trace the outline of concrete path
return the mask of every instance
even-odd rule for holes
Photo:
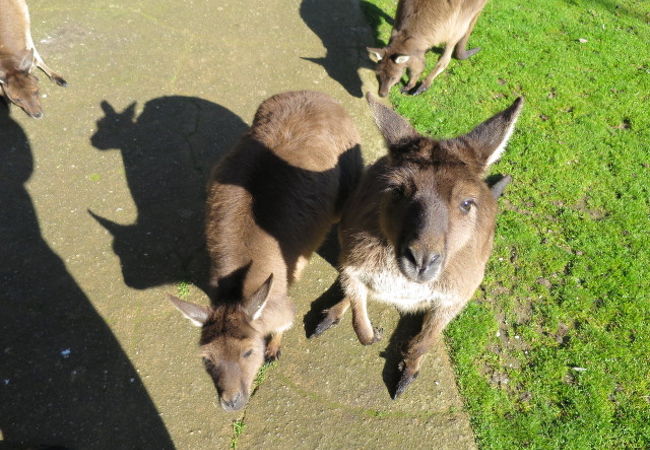
[[[17,108],[0,109],[0,448],[14,448],[14,443],[57,444],[79,449],[162,448],[197,449],[228,448],[233,441],[233,421],[245,424],[236,442],[240,448],[473,448],[475,443],[443,348],[428,357],[421,377],[398,402],[388,397],[399,347],[414,324],[412,319],[401,321],[398,331],[391,337],[400,317],[394,310],[371,304],[372,320],[387,331],[385,341],[366,348],[358,344],[348,320],[315,341],[306,340],[305,328],[336,295],[332,251],[315,257],[292,293],[298,308],[295,326],[285,338],[282,360],[269,370],[244,412],[226,415],[217,405],[215,391],[197,356],[198,332],[166,302],[165,293],[183,294],[196,303],[208,302],[200,289],[183,281],[200,280],[204,264],[201,239],[201,210],[204,178],[212,160],[228,149],[250,122],[258,104],[273,93],[298,89],[322,90],[343,102],[361,130],[365,160],[370,163],[385,151],[361,94],[377,88],[371,70],[359,69],[372,36],[354,0],[228,0],[60,1],[31,0],[32,30],[37,46],[49,65],[69,79],[68,89],[59,88],[39,74],[46,118],[32,121]]]

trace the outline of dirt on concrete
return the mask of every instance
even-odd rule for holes
[[[372,162],[385,151],[361,94],[377,89],[364,49],[373,39],[355,0],[263,1],[168,0],[116,1],[31,0],[32,34],[45,61],[68,80],[69,88],[61,89],[40,75],[45,118],[33,121],[16,107],[0,109],[0,449],[17,444],[62,445],[71,448],[176,448],[185,449],[230,448],[235,420],[245,424],[236,441],[240,448],[474,448],[474,440],[444,347],[430,354],[419,378],[397,402],[388,396],[400,345],[417,324],[417,318],[400,318],[393,309],[371,304],[373,321],[387,331],[383,342],[364,348],[356,340],[348,319],[317,340],[307,340],[305,328],[324,304],[336,295],[332,248],[315,257],[292,292],[298,310],[295,327],[286,334],[282,360],[270,370],[243,412],[228,415],[218,407],[215,390],[197,355],[198,332],[167,303],[166,293],[183,294],[193,302],[208,303],[199,286],[205,266],[201,235],[205,177],[210,166],[246,128],[261,100],[285,90],[310,89],[326,92],[343,103],[362,133],[365,162]]]

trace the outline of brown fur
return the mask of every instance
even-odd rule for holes
[[[521,108],[522,101],[518,99],[511,107],[480,125],[469,134],[453,139],[435,140],[421,136],[399,116],[369,97],[378,124],[389,146],[390,154],[380,159],[368,169],[355,193],[348,202],[339,227],[341,247],[341,283],[346,297],[330,310],[317,329],[317,335],[337,323],[350,305],[353,310],[353,324],[360,342],[365,345],[378,341],[381,336],[368,320],[366,303],[368,296],[393,304],[403,312],[426,311],[422,331],[411,341],[404,356],[402,377],[394,395],[398,396],[417,375],[424,355],[436,341],[444,328],[463,308],[483,279],[485,265],[491,252],[497,208],[496,201],[509,179],[498,183],[490,189],[483,180],[487,166],[500,156]]]
[[[3,93],[7,100],[19,106],[31,117],[39,118],[43,115],[39,96],[38,79],[31,73],[34,67],[39,67],[54,81],[61,86],[65,86],[66,82],[61,76],[53,72],[44,62],[34,46],[30,29],[30,17],[25,0],[0,0],[0,84]]]
[[[275,95],[260,105],[251,128],[241,139],[238,145],[215,167],[208,191],[206,226],[207,246],[211,261],[212,307],[195,320],[203,325],[201,342],[203,354],[219,392],[222,406],[227,410],[238,409],[246,403],[254,376],[264,360],[278,357],[282,332],[291,326],[295,309],[287,294],[288,286],[298,277],[300,268],[324,240],[332,225],[339,220],[343,203],[359,180],[362,168],[358,134],[350,118],[338,102],[321,93],[301,91]],[[270,336],[270,341],[264,347],[264,338]],[[181,310],[184,302],[174,301]]]
[[[425,54],[431,47],[446,43],[444,52],[430,74],[413,94],[419,94],[429,88],[434,78],[446,68],[455,48],[455,56],[459,59],[466,59],[481,49],[464,50],[467,42],[480,13],[488,0],[399,0],[395,23],[388,46],[382,49],[368,49],[379,61],[377,72],[380,84],[379,96],[386,96],[390,88],[400,81],[405,69],[409,69],[409,82],[401,92],[409,92],[414,88],[425,67]]]

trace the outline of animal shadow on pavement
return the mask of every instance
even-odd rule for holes
[[[303,57],[301,58],[323,66],[329,76],[343,86],[351,96],[362,97],[362,83],[357,72],[360,66],[371,67],[365,47],[373,44],[358,6],[349,0],[303,0],[300,7],[300,15],[305,23],[321,40],[326,50],[326,57]]]
[[[160,449],[175,448],[169,435],[136,371],[113,334],[66,269],[65,264],[42,237],[35,208],[25,186],[35,168],[28,138],[18,123],[10,117],[7,107],[0,101],[0,399],[0,429],[3,437],[0,448],[93,448],[102,449],[125,448]]]
[[[398,382],[401,376],[398,366],[403,359],[403,351],[407,346],[409,341],[421,330],[424,314],[422,313],[414,314],[401,314],[397,325],[385,349],[380,354],[385,360],[382,377],[391,398],[394,398]]]
[[[121,112],[116,112],[106,100],[100,104],[106,116],[97,121],[97,130],[91,139],[91,144],[99,150],[120,149],[122,156],[127,182],[138,213],[135,223],[127,225],[118,224],[90,210],[96,220],[114,236],[113,249],[120,259],[125,283],[132,288],[143,289],[180,281],[190,281],[207,292],[207,273],[209,265],[204,240],[204,206],[206,195],[206,181],[212,166],[235,142],[249,127],[236,115],[220,105],[196,97],[166,96],[147,101],[141,114],[136,118],[134,103]]]

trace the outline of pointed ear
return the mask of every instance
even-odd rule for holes
[[[105,100],[103,100],[100,104],[101,107],[104,113],[107,117],[109,116],[113,116],[117,114],[115,110],[109,102]]]
[[[185,317],[191,321],[193,325],[200,327],[206,322],[209,316],[210,312],[207,307],[201,306],[188,302],[179,299],[171,295],[167,295],[169,301],[170,300],[174,305]]]
[[[268,302],[269,294],[273,281],[273,272],[267,279],[247,301],[244,307],[244,310],[251,322],[260,318],[267,303]]]
[[[367,50],[369,54],[371,60],[375,61],[373,62],[378,62],[382,60],[385,55],[385,49],[377,48],[373,48],[367,47]]]
[[[28,72],[31,68],[34,62],[34,49],[32,48],[31,50],[27,51],[27,50],[23,53],[23,57],[21,61],[18,66],[18,71]]]
[[[479,160],[486,168],[500,158],[514,129],[515,124],[521,111],[524,102],[522,97],[518,97],[509,108],[495,115],[478,126],[469,133],[459,138],[476,153]]]
[[[499,198],[503,193],[508,184],[512,181],[512,177],[508,175],[502,178],[497,182],[490,187],[492,195],[495,200]]]
[[[132,122],[135,116],[135,112],[136,102],[134,101],[127,107],[121,115],[125,116],[127,118]]]
[[[403,64],[409,61],[410,57],[410,55],[397,55],[394,60],[396,64]]]
[[[376,123],[388,146],[391,147],[420,136],[420,135],[404,118],[389,108],[380,103],[369,91],[365,96],[369,104]]]

